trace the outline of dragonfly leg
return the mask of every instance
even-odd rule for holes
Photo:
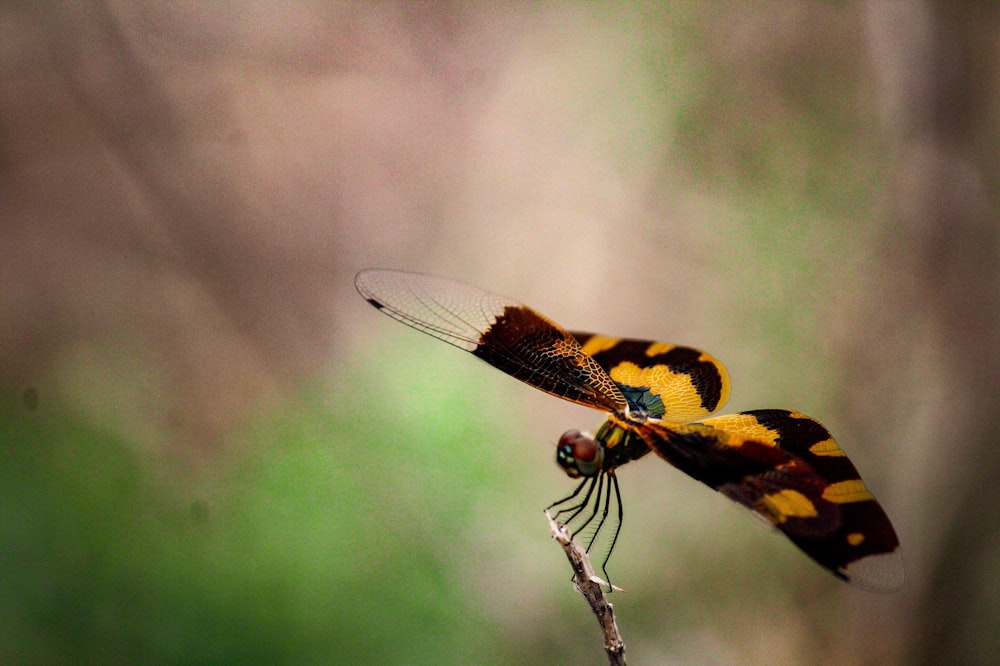
[[[611,481],[608,488],[608,498],[605,509],[605,519],[610,505],[610,488],[613,483],[614,488],[615,500],[617,504],[617,522],[611,542],[607,552],[602,561],[601,568],[605,581],[608,585],[609,589],[609,593],[615,589],[611,583],[609,575],[606,568],[614,549],[622,527],[623,519],[623,506],[620,495],[620,491],[617,476],[611,473]]]
[[[588,527],[600,511],[602,500],[602,494],[604,491],[605,475],[602,473],[597,476],[596,493],[594,493],[595,501],[593,510],[589,517],[577,528],[573,532],[580,533]],[[570,518],[566,524],[568,525],[588,506],[585,502]],[[598,525],[597,529],[591,538],[587,548],[588,552],[601,525],[602,521]],[[588,493],[588,501],[590,493]]]

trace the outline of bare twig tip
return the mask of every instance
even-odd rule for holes
[[[612,585],[595,574],[585,548],[573,538],[566,526],[556,521],[547,510],[545,514],[549,522],[553,537],[562,546],[574,572],[573,581],[574,587],[585,597],[600,625],[604,640],[605,651],[610,664],[625,665],[625,645],[621,638],[616,622],[613,608],[607,601],[604,590],[606,588],[624,592],[621,588]]]

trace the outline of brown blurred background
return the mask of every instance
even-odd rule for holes
[[[909,578],[897,595],[871,595],[839,583],[728,502],[651,458],[622,470],[627,523],[610,569],[627,592],[613,599],[633,663],[990,663],[1000,658],[999,426],[1000,226],[1000,12],[995,4],[873,1],[853,4],[796,2],[608,4],[382,3],[6,3],[0,10],[0,377],[4,446],[0,516],[0,660],[11,663],[250,663],[601,663],[600,642],[539,510],[570,487],[552,463],[552,443],[569,427],[595,428],[600,416],[554,400],[376,314],[353,291],[352,277],[361,267],[384,266],[448,275],[520,299],[568,327],[701,346],[728,364],[735,386],[728,410],[793,407],[820,419],[835,433],[897,525]]]

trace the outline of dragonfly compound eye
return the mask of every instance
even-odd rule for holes
[[[595,476],[602,470],[604,458],[603,448],[595,439],[577,430],[569,430],[561,436],[557,447],[557,462],[571,478]]]

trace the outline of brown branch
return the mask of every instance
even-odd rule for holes
[[[605,650],[610,664],[614,666],[622,666],[626,665],[625,654],[625,645],[618,630],[612,605],[608,602],[604,590],[604,586],[614,589],[621,589],[610,586],[607,582],[596,576],[585,548],[573,538],[566,526],[559,523],[546,511],[553,537],[563,548],[574,572],[573,581],[575,587],[588,602],[602,629]]]

